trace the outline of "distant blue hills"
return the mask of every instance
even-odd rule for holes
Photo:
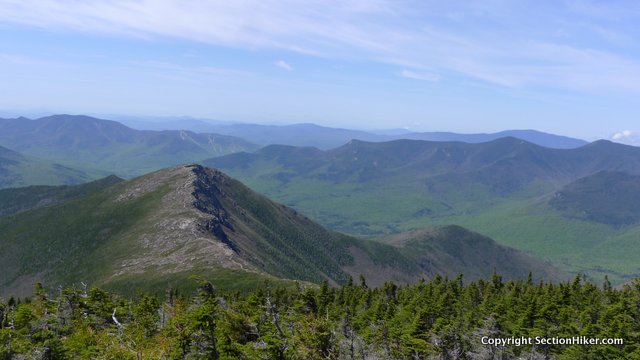
[[[325,150],[341,146],[353,139],[374,142],[380,142],[404,139],[436,141],[457,141],[469,143],[478,143],[491,141],[503,137],[514,137],[541,146],[560,149],[569,149],[587,145],[587,141],[581,139],[547,133],[535,130],[509,130],[493,133],[486,133],[466,134],[450,132],[414,132],[403,129],[395,129],[368,131],[327,127],[309,123],[303,123],[288,125],[269,125],[238,123],[182,117],[170,118],[159,118],[154,121],[150,118],[139,118],[124,117],[115,119],[128,127],[142,130],[187,130],[198,132],[213,133],[239,137],[256,144],[264,146],[274,144],[297,146],[310,146]]]

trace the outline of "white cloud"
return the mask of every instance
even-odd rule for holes
[[[291,65],[286,62],[282,60],[278,60],[278,61],[274,63],[277,66],[281,68],[289,71],[293,69]]]
[[[613,134],[611,137],[612,140],[621,141],[625,141],[631,140],[637,137],[638,135],[637,133],[630,130],[624,130]]]
[[[418,72],[406,70],[403,70],[400,74],[400,76],[407,78],[418,80],[428,81],[433,82],[437,81],[440,79],[439,75],[433,73],[427,72]]]

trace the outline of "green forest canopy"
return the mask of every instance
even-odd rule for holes
[[[19,353],[34,358],[59,359],[71,358],[154,359],[210,358],[215,359],[356,359],[369,358],[416,359],[456,359],[515,358],[532,355],[547,356],[558,359],[640,359],[640,279],[616,289],[607,282],[600,288],[578,276],[568,283],[534,283],[531,279],[505,282],[497,274],[490,279],[464,283],[461,276],[453,280],[440,277],[402,287],[389,282],[378,288],[369,288],[363,278],[339,288],[332,288],[325,282],[321,286],[273,287],[267,284],[246,294],[218,292],[207,280],[197,278],[198,292],[189,296],[170,289],[161,296],[143,293],[131,299],[96,288],[61,288],[50,296],[39,283],[32,298],[0,300],[0,359],[7,359]],[[577,336],[622,339],[623,345],[523,345],[491,346],[482,344],[483,339],[519,337],[569,338]]]

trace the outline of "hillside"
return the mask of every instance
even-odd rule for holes
[[[22,212],[42,207],[55,205],[83,197],[89,194],[103,189],[120,182],[123,180],[115,176],[111,176],[84,184],[76,185],[44,186],[44,185],[2,189],[0,191],[0,217],[12,215]]]
[[[142,174],[150,171],[184,162],[192,162],[215,156],[241,151],[255,150],[257,146],[242,139],[230,136],[214,134],[199,134],[189,131],[142,131],[129,128],[117,122],[85,116],[63,115],[55,115],[32,120],[26,118],[0,119],[0,145],[8,147],[27,155],[31,155],[77,168],[95,169],[128,177]]]
[[[270,277],[319,282],[327,279],[332,283],[345,283],[349,276],[366,275],[374,286],[388,280],[412,282],[445,269],[430,266],[437,262],[429,251],[406,256],[406,248],[351,237],[325,229],[301,214],[252,191],[237,181],[216,170],[193,165],[170,168],[114,185],[81,198],[61,204],[37,209],[0,219],[0,288],[4,292],[24,292],[36,281],[43,281],[51,286],[88,281],[110,287],[162,286],[194,274],[209,275],[228,287],[244,287]],[[508,259],[465,259],[457,262],[474,264],[468,267],[460,266],[449,272],[465,271],[471,279],[485,275],[495,268],[511,270],[506,277],[517,277],[533,269],[542,278],[557,279],[561,274],[545,264],[533,260],[520,263],[517,255]],[[475,246],[487,246],[469,241],[469,254],[482,251]],[[457,237],[458,246],[477,237],[465,235]],[[486,270],[481,273],[473,273],[481,267]]]
[[[252,153],[240,153],[203,161],[207,165],[217,167],[240,179],[251,187],[306,214],[329,228],[353,234],[374,234],[397,233],[433,225],[457,224],[490,237],[500,243],[535,254],[569,271],[585,272],[598,281],[606,274],[620,283],[640,274],[638,249],[633,240],[640,232],[640,228],[632,223],[624,227],[612,224],[610,220],[603,221],[576,215],[581,209],[568,212],[549,205],[549,199],[572,183],[602,171],[624,172],[632,176],[640,176],[640,148],[603,141],[599,141],[574,149],[550,149],[513,138],[502,138],[491,142],[475,144],[403,140],[381,143],[353,141],[339,148],[326,151],[316,149],[281,146],[269,146]],[[599,216],[619,216],[610,214],[616,207],[610,198],[609,204]],[[589,200],[593,206],[600,201],[597,197]],[[606,180],[601,179],[595,186],[605,186]],[[621,197],[626,190],[621,189],[616,196]],[[630,206],[626,213],[635,211]]]
[[[523,279],[527,277],[528,273],[538,274],[546,272],[538,267],[542,264],[539,260],[527,255],[512,248],[501,246],[489,238],[455,225],[432,227],[425,229],[380,237],[378,241],[398,247],[403,255],[421,265],[431,277],[439,274],[453,278],[460,274],[464,274],[465,278],[473,280],[486,279],[490,278],[494,272],[500,274],[507,274],[511,277]],[[549,267],[548,263],[543,265]]]
[[[622,172],[602,171],[593,175],[579,179],[569,184],[555,194],[548,204],[553,208],[560,211],[567,217],[575,218],[619,226],[636,224],[640,223],[640,176],[634,176]]]
[[[0,189],[10,187],[16,187],[43,184],[50,184],[54,185],[67,184],[78,184],[89,180],[91,176],[87,173],[58,164],[48,162],[41,159],[26,156],[1,146],[0,147]]]

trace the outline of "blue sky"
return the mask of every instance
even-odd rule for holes
[[[0,109],[4,114],[48,112],[174,116],[180,115],[259,123],[286,123],[307,122],[351,128],[406,128],[423,131],[484,132],[530,128],[588,139],[611,138],[632,143],[638,141],[640,104],[640,3],[633,1],[435,1],[373,0],[329,1],[303,0],[210,1],[188,0],[106,1],[0,0]]]

